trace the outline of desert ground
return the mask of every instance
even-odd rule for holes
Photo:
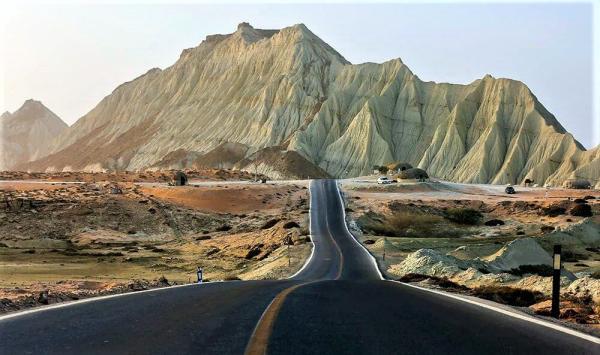
[[[124,292],[196,281],[196,267],[202,267],[205,281],[248,279],[275,279],[289,277],[303,265],[312,248],[308,230],[309,195],[306,181],[274,182],[260,183],[251,181],[251,174],[226,170],[187,171],[191,183],[186,186],[168,186],[172,172],[120,173],[116,174],[84,173],[30,174],[22,173],[1,173],[0,187],[0,312],[9,312],[23,308],[99,295]]]
[[[375,176],[342,180],[342,187],[345,192],[350,229],[375,257],[387,277],[426,286],[464,293],[523,308],[527,312],[549,316],[551,288],[551,252],[554,244],[562,244],[563,271],[561,281],[562,302],[561,318],[600,329],[600,192],[596,190],[575,190],[559,188],[539,188],[515,186],[516,194],[510,195],[504,192],[505,185],[473,185],[434,180],[425,182],[411,181],[378,186]]]

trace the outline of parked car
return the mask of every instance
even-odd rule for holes
[[[505,189],[505,193],[508,194],[514,194],[516,193],[515,189],[511,186],[507,186]]]
[[[380,184],[390,184],[393,182],[388,177],[382,176],[377,179],[377,183]]]

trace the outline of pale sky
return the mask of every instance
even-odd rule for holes
[[[301,22],[353,63],[380,62],[399,57],[423,80],[440,82],[469,83],[487,74],[524,81],[550,112],[587,148],[600,143],[600,122],[594,122],[593,95],[593,13],[591,3],[479,4],[466,3],[454,4],[258,4],[182,4],[89,5],[68,3],[64,4],[14,5],[2,21],[0,48],[0,112],[17,110],[28,97],[40,100],[70,125],[119,85],[136,77],[154,67],[164,68],[173,64],[183,49],[198,45],[208,34],[234,32],[238,23],[245,21],[257,28],[280,28]]]

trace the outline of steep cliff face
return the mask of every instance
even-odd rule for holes
[[[42,157],[48,154],[50,144],[67,126],[62,120],[40,102],[33,100],[27,100],[18,110],[13,113],[6,112],[0,116],[0,170],[8,170],[17,165],[31,161]]]
[[[359,66],[347,66],[348,74],[339,76],[334,84],[337,89],[305,131],[296,133],[289,147],[302,153],[335,176],[361,175],[372,170],[372,165],[380,165],[393,161],[405,161],[424,169],[434,176],[455,181],[477,183],[516,183],[528,178],[541,183],[547,181],[557,184],[568,178],[578,176],[596,180],[600,174],[594,159],[598,154],[584,149],[539,102],[523,83],[507,79],[497,79],[487,76],[468,85],[436,84],[422,81],[398,60],[378,65],[368,65],[369,70],[364,70]]]
[[[516,183],[528,178],[540,183],[547,181],[555,183],[574,176],[597,180],[600,175],[597,150],[587,152],[538,101],[522,82],[487,76],[468,85],[423,82],[398,59],[379,64],[369,63],[353,65],[301,24],[279,30],[258,30],[243,22],[233,34],[208,36],[198,47],[184,50],[177,62],[166,70],[154,69],[136,79],[120,86],[55,141],[52,154],[26,166],[35,170],[58,169],[140,169],[156,166],[188,166],[199,164],[199,160],[215,161],[214,153],[227,143],[244,146],[244,159],[270,146],[292,151],[332,176],[354,176],[368,173],[373,166],[395,161],[405,161],[428,170],[430,175],[462,182]]]

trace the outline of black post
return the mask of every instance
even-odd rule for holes
[[[553,262],[553,273],[552,296],[552,305],[551,316],[555,318],[559,318],[560,310],[559,311],[560,301],[560,285],[561,263],[561,245],[554,245]]]

